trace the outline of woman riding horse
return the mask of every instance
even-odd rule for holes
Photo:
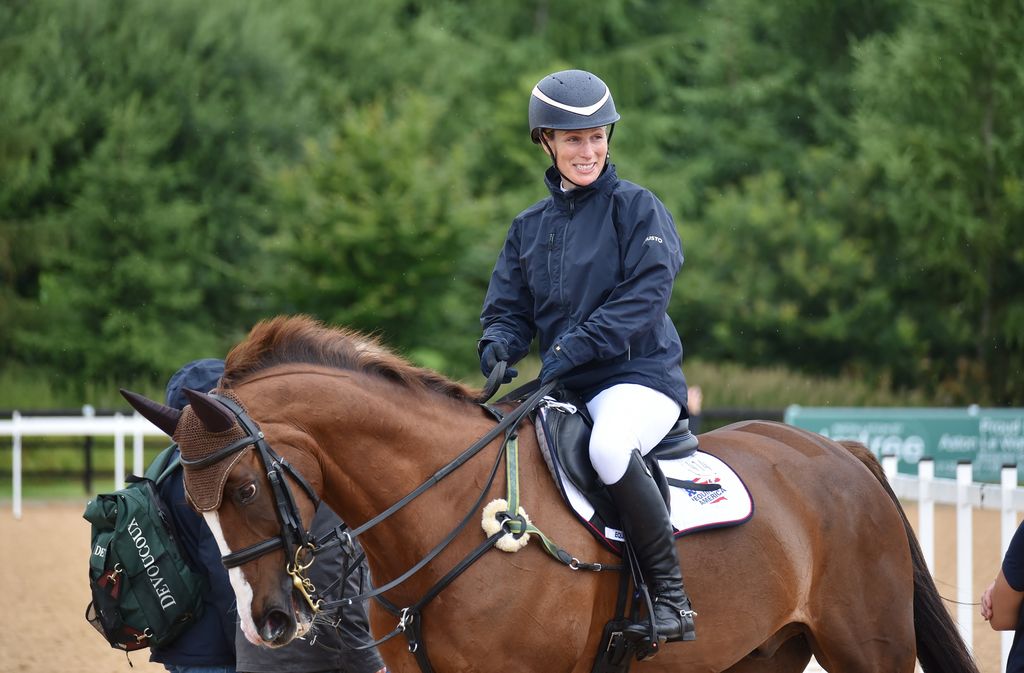
[[[655,630],[660,641],[695,640],[694,613],[684,587],[666,502],[641,457],[655,447],[678,420],[688,395],[681,368],[682,348],[679,335],[666,312],[675,278],[684,260],[672,217],[658,198],[641,186],[619,179],[610,161],[609,144],[618,115],[609,87],[595,75],[578,69],[549,74],[534,87],[528,107],[532,141],[542,146],[552,162],[544,177],[550,196],[515,217],[490,280],[482,312],[483,335],[478,344],[482,372],[488,377],[498,361],[516,362],[526,355],[534,335],[538,335],[542,356],[541,382],[559,379],[564,386],[582,394],[594,423],[589,446],[590,460],[618,508],[626,534],[653,596]],[[637,624],[627,629],[640,639],[650,632],[650,624]]]

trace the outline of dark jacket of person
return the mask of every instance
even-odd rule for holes
[[[151,661],[180,666],[233,666],[235,662],[234,639],[236,615],[234,594],[229,582],[227,572],[221,562],[221,553],[212,533],[201,516],[195,512],[185,498],[183,479],[183,470],[179,467],[159,487],[160,496],[168,506],[179,541],[192,567],[208,579],[209,589],[204,599],[204,609],[199,619],[179,637],[164,647],[151,649]],[[206,392],[215,388],[224,368],[223,360],[204,359],[188,363],[172,376],[168,383],[165,395],[167,405],[180,409],[188,404],[182,389],[186,388]]]
[[[542,355],[557,344],[574,368],[560,380],[566,387],[577,390],[588,400],[604,389],[620,383],[635,383],[659,390],[686,408],[686,384],[680,367],[683,351],[679,334],[666,313],[674,280],[683,262],[681,246],[672,217],[657,197],[642,187],[619,178],[611,164],[593,184],[563,193],[558,172],[550,167],[544,178],[551,195],[519,214],[513,222],[493,272],[481,315],[482,342],[499,341],[506,344],[513,363],[526,355],[533,337],[537,334]]]
[[[237,669],[240,673],[270,673],[281,671],[292,673],[326,672],[353,673],[374,673],[385,667],[376,647],[363,650],[353,649],[372,642],[365,608],[362,603],[357,603],[338,612],[318,617],[311,630],[302,639],[298,639],[281,648],[271,649],[250,644],[239,628],[236,633]],[[355,562],[362,552],[356,547],[355,557],[346,557],[336,545],[317,556],[307,575],[319,592],[325,592],[324,598],[329,601],[357,595],[369,589],[369,577],[365,559],[356,566]],[[328,507],[321,504],[311,524],[311,533],[320,539],[341,523],[341,519]],[[342,618],[337,629],[325,620],[337,621],[338,617]],[[348,569],[349,575],[329,589]]]
[[[185,666],[232,666],[235,662],[234,640],[236,615],[234,594],[225,569],[221,562],[221,552],[207,524],[191,507],[184,495],[183,472],[180,467],[159,486],[160,495],[169,508],[176,530],[177,537],[192,567],[207,577],[209,589],[204,598],[204,609],[199,619],[179,637],[162,648],[152,648],[150,660],[166,664]]]

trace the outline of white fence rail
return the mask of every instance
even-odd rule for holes
[[[882,460],[883,467],[896,495],[905,500],[917,501],[918,511],[917,535],[927,563],[934,574],[935,526],[935,505],[955,505],[957,509],[957,622],[966,642],[973,643],[973,544],[972,509],[1001,510],[1001,540],[999,558],[1004,554],[1017,527],[1017,514],[1024,510],[1024,488],[1019,487],[1016,465],[1003,466],[1000,484],[973,482],[971,465],[965,462],[958,465],[955,479],[934,478],[934,461],[928,457],[918,462],[918,476],[898,474],[896,456],[885,456]],[[164,436],[163,432],[139,415],[100,417],[88,415],[73,417],[24,417],[15,411],[10,420],[0,420],[0,436],[12,437],[12,504],[14,517],[20,520],[22,512],[22,438],[72,436],[112,437],[115,461],[114,474],[115,488],[123,488],[125,481],[125,442],[130,437],[133,443],[133,475],[144,473],[144,436]],[[1001,642],[1003,672],[1013,633],[1004,631]]]
[[[112,437],[115,463],[114,472],[115,489],[123,488],[125,483],[125,438],[132,438],[133,452],[132,474],[142,475],[144,471],[144,436],[167,436],[139,414],[128,416],[118,413],[108,417],[98,417],[90,415],[57,417],[28,417],[14,411],[10,420],[0,420],[0,436],[12,437],[12,505],[14,517],[20,520],[22,512],[22,438],[27,437],[60,437],[73,436]]]

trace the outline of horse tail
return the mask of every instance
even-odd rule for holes
[[[902,519],[909,543],[913,567],[914,589],[914,616],[917,656],[924,673],[980,673],[955,623],[943,603],[927,565],[913,529],[879,462],[867,447],[856,441],[839,441],[847,449],[867,467],[883,487],[896,506]]]

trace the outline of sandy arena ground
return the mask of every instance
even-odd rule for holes
[[[9,501],[0,503],[0,605],[0,673],[129,673],[150,673],[164,671],[163,667],[148,662],[148,649],[130,655],[135,668],[130,668],[125,653],[111,649],[83,618],[88,599],[87,570],[89,547],[89,526],[81,517],[85,502],[77,503],[26,503],[20,522],[13,519]],[[975,601],[999,569],[999,511],[974,511],[974,585],[972,593]],[[940,590],[947,598],[956,598],[955,508],[936,507],[936,550],[937,582]],[[973,610],[974,648],[982,673],[999,673],[1000,639],[979,616],[976,606]],[[917,513],[912,503],[907,505],[908,516],[916,523]]]

